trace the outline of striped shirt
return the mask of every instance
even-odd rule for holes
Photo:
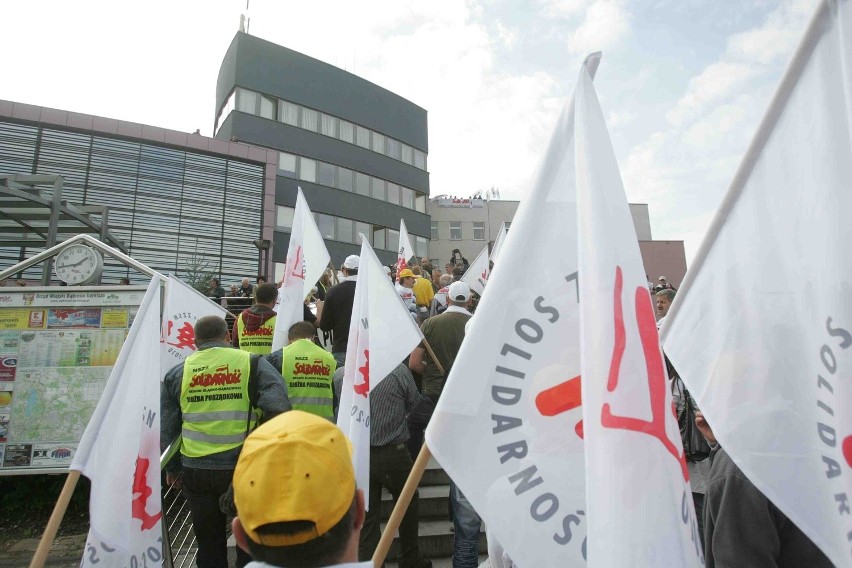
[[[404,364],[400,364],[370,391],[370,402],[371,422],[370,427],[371,445],[376,447],[407,442],[409,438],[407,416],[414,407],[421,399],[410,370]],[[334,383],[335,417],[336,417],[343,383],[344,365],[335,371],[333,379]]]

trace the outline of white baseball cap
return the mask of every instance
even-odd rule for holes
[[[458,281],[451,284],[448,291],[448,298],[455,302],[465,302],[470,299],[471,293],[469,286],[465,283],[461,281]]]
[[[343,268],[358,270],[359,266],[360,259],[358,255],[349,255],[345,260],[343,264]]]

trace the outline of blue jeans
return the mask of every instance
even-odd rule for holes
[[[345,364],[345,360],[346,352],[344,351],[342,352],[336,352],[332,353],[333,356],[337,364],[337,367],[340,368],[344,366]]]
[[[479,564],[478,558],[479,554],[479,542],[481,526],[480,518],[470,503],[452,480],[450,486],[450,500],[454,517],[453,521],[455,530],[454,537],[452,563],[453,568],[476,568]]]

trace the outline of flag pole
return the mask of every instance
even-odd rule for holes
[[[372,558],[374,568],[381,568],[384,562],[394,537],[409,506],[415,492],[424,474],[432,453],[424,442],[413,465],[408,477],[390,516]],[[443,376],[445,372],[433,351],[428,341],[423,337],[421,342]]]
[[[72,496],[81,474],[80,470],[70,470],[65,483],[56,503],[47,525],[32,559],[29,568],[43,568],[47,559],[52,543],[58,531],[61,522],[66,512]]]

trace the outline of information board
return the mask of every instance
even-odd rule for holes
[[[106,287],[58,287],[0,288],[0,475],[61,471],[70,465],[80,439],[99,399],[144,295],[145,287],[134,286]]]

